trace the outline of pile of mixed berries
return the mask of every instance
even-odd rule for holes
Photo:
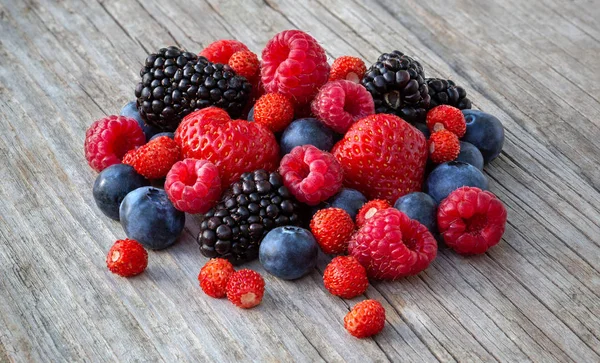
[[[398,51],[383,54],[368,69],[361,59],[345,55],[328,64],[325,51],[312,36],[298,30],[286,30],[274,36],[263,49],[261,59],[238,40],[218,40],[197,54],[174,47],[164,48],[146,57],[135,92],[136,100],[124,106],[119,116],[108,116],[93,123],[86,132],[85,155],[90,166],[99,173],[92,190],[101,212],[120,222],[128,239],[117,241],[106,256],[109,270],[122,276],[134,276],[146,270],[149,249],[163,249],[176,243],[184,227],[186,214],[200,215],[198,240],[201,254],[209,258],[197,277],[203,292],[214,298],[226,297],[242,309],[260,304],[266,284],[260,274],[247,268],[236,271],[233,267],[258,258],[266,271],[281,279],[295,280],[315,270],[319,252],[335,256],[324,271],[324,286],[331,294],[349,300],[365,293],[371,280],[393,280],[423,272],[436,257],[439,242],[464,255],[484,253],[502,239],[507,217],[505,206],[488,188],[482,168],[500,154],[504,139],[503,126],[496,117],[473,109],[464,89],[448,79],[426,78],[420,62]],[[385,324],[385,310],[377,300],[366,300],[356,305],[344,319],[345,328],[357,338],[377,334]]]

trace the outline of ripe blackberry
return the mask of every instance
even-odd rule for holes
[[[374,100],[376,113],[385,113],[397,115],[409,122],[421,122],[425,119],[426,111],[429,107],[430,98],[422,66],[419,62],[396,50],[390,53],[384,53],[378,59],[367,71],[361,83],[372,95]]]
[[[451,80],[445,80],[437,78],[427,78],[426,80],[428,88],[428,92],[431,98],[430,109],[442,104],[454,106],[459,109],[471,109],[472,103],[467,97],[465,89],[457,85]]]
[[[198,241],[202,254],[210,258],[219,257],[229,259],[233,264],[238,264],[252,260],[258,256],[259,244],[268,231],[280,226],[300,224],[299,205],[290,192],[283,184],[283,179],[278,172],[269,173],[262,169],[249,173],[244,173],[239,181],[232,184],[215,207],[205,214],[201,223]]]
[[[239,76],[227,65],[212,63],[206,59],[172,46],[168,48],[163,48],[147,57],[143,67],[140,72],[141,81],[136,88],[137,106],[142,116],[149,125],[157,127],[164,131],[174,131],[183,117],[193,111],[210,106],[216,106],[224,109],[234,118],[239,116],[248,100],[252,85],[243,77]]]

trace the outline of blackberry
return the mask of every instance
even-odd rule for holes
[[[197,240],[203,255],[210,258],[218,257],[225,258],[236,264],[253,260],[258,256],[259,246],[262,239],[267,232],[279,226],[294,225],[300,225],[299,205],[290,192],[283,184],[283,180],[280,174],[276,172],[270,173],[262,169],[249,173],[242,174],[241,179],[230,186],[216,206],[204,215]]]
[[[383,53],[378,59],[367,71],[361,83],[372,95],[374,100],[376,113],[384,113],[395,114],[410,122],[421,122],[425,120],[426,112],[429,107],[430,99],[423,69],[420,63],[396,50],[390,53]]]
[[[252,86],[245,78],[238,75],[227,65],[210,62],[206,59],[172,46],[167,48],[163,48],[147,57],[140,73],[141,79],[136,88],[137,106],[142,116],[149,125],[154,126],[164,131],[174,131],[183,117],[193,111],[210,106],[216,106],[225,109],[233,119],[240,115],[249,98]]]
[[[437,78],[427,78],[426,80],[428,88],[428,92],[431,98],[430,109],[443,104],[453,106],[459,109],[471,109],[472,103],[467,97],[465,89],[457,85],[451,80],[445,80]]]

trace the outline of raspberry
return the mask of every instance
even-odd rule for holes
[[[124,239],[122,240],[117,240],[113,246],[109,250],[106,261],[108,269],[112,272],[123,277],[129,277],[137,275],[141,273],[146,269],[148,262],[148,256],[147,252],[139,242],[131,239]]]
[[[266,91],[280,93],[289,97],[298,105],[309,103],[322,85],[326,83],[329,73],[329,67],[324,50],[313,37],[299,30],[287,30],[275,35],[266,45],[262,53],[261,79]]]
[[[344,327],[350,334],[358,338],[365,338],[377,334],[384,328],[386,316],[385,315],[385,310],[381,304],[378,301],[370,299],[371,300],[365,300],[355,305],[349,313],[344,317]]]
[[[356,218],[356,224],[358,228],[365,224],[367,220],[371,218],[380,210],[391,208],[391,204],[386,200],[379,199],[375,199],[370,201],[363,205],[359,211]]]
[[[254,107],[254,118],[255,122],[265,125],[270,129],[275,132],[283,131],[291,122],[294,116],[294,108],[293,104],[288,97],[277,93],[267,93],[259,98]]]
[[[235,305],[242,308],[251,308],[258,305],[262,300],[264,293],[264,288],[265,284],[261,275],[257,272],[247,269],[242,269],[232,274],[229,279],[226,289],[227,293],[227,298]]]
[[[342,185],[343,177],[343,173],[340,164],[330,153],[322,151],[311,145],[296,146],[290,153],[285,155],[281,161],[279,170],[284,179],[284,185],[288,188],[298,201],[314,206],[334,195],[339,191]]]
[[[485,252],[500,241],[504,232],[507,219],[507,212],[503,204],[493,193],[474,187],[465,186],[454,191],[445,199],[441,203],[438,209],[437,219],[439,230],[446,244],[460,254],[480,254]]]
[[[461,110],[455,107],[447,105],[440,105],[432,109],[427,113],[426,120],[427,126],[432,133],[440,130],[445,129],[455,134],[460,138],[463,137],[466,132],[466,123],[465,118]]]
[[[393,204],[396,199],[408,193],[421,190],[427,157],[427,144],[423,133],[395,115],[385,114],[375,114],[367,117],[354,123],[347,132],[342,140],[334,146],[332,153],[344,168],[344,186],[355,189],[371,199],[384,199]]]
[[[231,120],[225,111],[215,107],[209,107],[190,114],[184,118],[175,133],[175,141],[181,148],[183,157],[208,160],[218,167],[223,190],[239,178],[243,173],[261,169],[272,171],[276,170],[279,157],[279,147],[273,133],[267,128],[259,123],[242,120]]]
[[[312,103],[312,113],[325,124],[338,133],[345,133],[352,124],[358,120],[375,113],[375,108],[372,96],[364,87],[359,84],[346,80],[339,80],[325,84],[319,91]]]
[[[128,153],[123,159],[123,163],[133,166],[137,173],[149,179],[156,179],[165,177],[171,168],[180,158],[180,149],[173,139],[167,136],[161,136],[151,141],[132,152]]]
[[[189,158],[175,163],[167,175],[164,188],[169,198],[176,208],[184,212],[194,214],[205,213],[216,204],[221,194],[221,182],[217,167],[209,161]]]
[[[260,63],[256,54],[248,50],[236,51],[229,59],[228,63],[231,68],[239,75],[244,77],[252,83],[257,79],[259,72],[260,67]]]
[[[249,50],[246,45],[239,41],[235,40],[219,40],[210,44],[201,51],[199,55],[207,58],[210,62],[217,63],[228,64],[229,60],[233,54],[239,51],[247,51]]]
[[[460,143],[458,137],[453,133],[447,130],[443,129],[432,133],[428,141],[430,158],[433,162],[437,164],[455,160],[458,156],[460,152]]]
[[[232,264],[228,260],[220,258],[215,258],[209,260],[201,269],[198,278],[201,287],[204,293],[214,298],[221,298],[226,296],[226,291],[228,280],[235,271]]]
[[[111,165],[121,163],[122,158],[128,151],[145,144],[145,136],[136,119],[112,115],[96,121],[90,126],[86,132],[86,136],[84,146],[86,160],[92,169],[99,172]]]
[[[310,227],[311,231],[324,253],[329,254],[340,254],[346,252],[349,240],[355,228],[353,221],[349,214],[344,210],[340,208],[328,208],[317,211],[310,222]]]
[[[364,224],[352,238],[349,244],[349,251],[367,270],[369,277],[388,280],[394,280],[404,276],[414,275],[425,269],[436,256],[437,250],[437,243],[433,236],[428,229],[417,221],[412,220],[403,213],[393,208],[389,208],[378,212]]]
[[[365,268],[352,256],[337,256],[327,266],[324,271],[324,284],[326,288],[331,294],[347,299],[351,299],[364,293],[368,287],[368,280]]]
[[[355,57],[347,56],[343,56],[336,59],[332,64],[330,73],[329,77],[329,81],[333,81],[343,79],[351,81],[355,83],[360,83],[361,80],[366,72],[366,67],[364,62],[360,59]]]

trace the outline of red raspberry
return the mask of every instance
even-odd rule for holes
[[[123,277],[129,277],[137,275],[141,273],[146,269],[148,262],[148,256],[147,252],[139,242],[129,239],[124,239],[122,240],[117,240],[113,246],[109,250],[106,261],[108,269],[112,272]]]
[[[325,124],[338,133],[345,133],[352,124],[358,120],[375,113],[374,101],[371,94],[362,85],[346,80],[340,80],[326,83],[319,91],[312,103],[312,113]]]
[[[427,157],[427,144],[423,133],[395,115],[383,114],[375,114],[367,117],[353,124],[345,135],[343,139],[334,146],[332,153],[344,168],[344,184],[349,187],[358,190],[370,199],[384,199],[393,204],[399,197],[412,192],[421,190]]]
[[[460,138],[466,133],[466,120],[461,110],[455,107],[447,105],[439,105],[430,110],[427,114],[426,119],[427,126],[432,133],[440,130],[445,129],[455,134]]]
[[[231,68],[239,75],[244,77],[252,83],[254,84],[254,82],[258,77],[260,67],[260,63],[256,54],[248,50],[236,51],[229,59],[228,63]]]
[[[299,30],[287,30],[275,35],[266,45],[262,53],[261,79],[266,91],[280,93],[289,97],[298,105],[309,103],[322,85],[326,83],[329,73],[329,67],[324,50],[313,37]]]
[[[364,224],[352,238],[349,244],[349,251],[367,270],[369,277],[388,280],[394,280],[404,276],[414,275],[425,269],[436,256],[437,250],[437,242],[425,226],[416,221],[412,220],[403,213],[394,208],[389,208],[378,212]]]
[[[198,278],[201,287],[204,293],[214,298],[221,298],[226,296],[226,289],[229,278],[235,273],[234,267],[228,260],[220,258],[215,258],[209,260],[201,269]]]
[[[214,63],[218,63],[227,64],[229,60],[233,54],[239,51],[245,51],[249,50],[246,45],[239,41],[235,40],[219,40],[210,44],[200,52],[199,56],[205,57],[210,61]]]
[[[259,98],[254,107],[254,118],[255,122],[262,124],[275,132],[283,131],[291,122],[294,116],[294,106],[288,97],[277,93],[267,93]]]
[[[337,256],[327,266],[324,271],[324,284],[326,288],[331,294],[347,299],[351,299],[364,293],[368,287],[368,280],[365,268],[352,256]]]
[[[171,168],[180,158],[180,149],[173,139],[167,136],[161,136],[151,141],[132,152],[127,153],[123,159],[123,163],[133,166],[137,173],[149,179],[156,179],[165,177]]]
[[[220,197],[221,191],[221,182],[217,167],[209,161],[189,158],[175,163],[167,175],[166,180],[164,185],[164,189],[174,206],[181,211],[193,214],[205,213],[214,206]]]
[[[430,157],[433,162],[437,164],[455,160],[458,156],[460,152],[460,143],[458,137],[453,133],[447,130],[443,129],[432,133],[428,141]]]
[[[351,81],[355,83],[360,83],[361,80],[366,72],[367,69],[364,62],[359,58],[348,56],[343,56],[336,59],[332,64],[330,73],[329,77],[329,81],[333,81],[337,80],[344,79]]]
[[[226,188],[240,177],[242,173],[262,169],[273,171],[277,168],[279,157],[279,147],[273,133],[267,128],[260,124],[243,120],[231,120],[224,110],[214,107],[209,107],[192,113],[185,117],[175,132],[175,140],[181,148],[183,157],[208,160],[218,167],[222,188]]]
[[[146,140],[143,131],[135,119],[125,117],[112,115],[96,121],[87,129],[84,147],[86,160],[92,169],[99,172],[111,165],[120,163],[124,155],[129,151],[144,144]]]
[[[366,221],[374,216],[378,211],[386,209],[392,207],[388,201],[380,199],[376,199],[368,202],[364,204],[359,211],[356,218],[356,224],[359,228],[366,223]]]
[[[349,240],[355,228],[354,223],[350,215],[344,210],[340,208],[328,208],[317,211],[310,222],[310,229],[316,240],[325,254],[340,254],[346,252]]]
[[[445,199],[441,203],[438,209],[437,219],[439,230],[446,244],[460,254],[480,254],[485,252],[500,241],[504,232],[507,219],[507,212],[503,204],[493,193],[474,187],[465,186],[454,191]]]
[[[358,338],[365,338],[379,333],[384,328],[386,316],[384,307],[377,301],[370,299],[357,303],[345,317],[344,322],[345,329],[352,335]]]
[[[279,171],[283,177],[285,186],[288,188],[298,201],[314,206],[334,195],[339,191],[342,185],[343,177],[343,173],[341,167],[337,161],[330,153],[322,151],[311,145],[296,146],[291,152],[282,158]]]
[[[247,269],[242,269],[232,274],[229,279],[226,289],[228,299],[237,306],[243,308],[251,308],[258,305],[262,300],[264,293],[264,288],[265,284],[261,275],[257,272]]]

